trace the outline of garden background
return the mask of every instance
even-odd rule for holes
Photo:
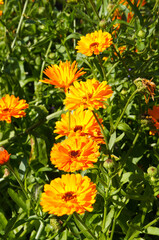
[[[95,239],[106,240],[157,240],[159,236],[159,142],[158,138],[159,124],[158,88],[159,76],[159,55],[158,51],[159,43],[159,0],[120,0],[116,1],[102,0],[0,0],[0,7],[0,165],[0,239],[35,240]],[[49,79],[47,70],[49,66],[59,65],[66,62],[69,68],[77,68],[73,75],[78,83],[88,82],[87,94],[91,88],[96,88],[96,84],[103,87],[98,97],[92,101],[92,107],[88,103],[89,93],[87,97],[83,111],[90,111],[93,117],[92,129],[87,130],[90,123],[86,124],[87,133],[82,133],[81,138],[79,125],[84,123],[77,124],[78,129],[76,139],[83,139],[81,150],[91,140],[91,163],[89,152],[85,153],[85,161],[81,167],[71,170],[57,166],[54,146],[60,147],[64,140],[68,142],[69,137],[76,138],[69,135],[72,115],[82,104],[78,103],[76,107],[69,108],[69,91],[74,93],[73,85],[79,91],[80,85],[73,84],[64,88],[55,83],[47,84],[39,80]],[[53,180],[61,181],[62,176],[83,179],[90,180],[92,185],[87,190],[92,198],[86,197],[85,188],[88,183],[83,186],[84,198],[77,203],[72,203],[72,198],[76,199],[74,183],[69,180],[73,190],[69,190],[62,198],[66,203],[65,207],[57,198],[55,203],[53,194],[50,201],[54,209],[47,205],[49,200],[43,198],[43,208],[41,203],[44,192],[44,185],[49,184]],[[6,117],[15,107],[13,103],[4,107],[4,101],[7,95],[13,95],[20,100],[24,99],[29,106],[25,105],[24,116],[12,115],[10,119]],[[57,124],[61,121],[62,115],[67,116],[68,132],[58,137]],[[105,37],[103,34],[93,42],[93,33],[106,33],[110,42],[97,52],[98,48]],[[68,69],[63,73],[64,81],[72,77]],[[112,92],[105,103],[105,94],[105,88]],[[75,146],[71,153],[74,160],[78,151]],[[65,160],[62,150],[56,149],[61,155],[61,161]],[[79,41],[85,36],[84,43],[80,46]],[[74,98],[73,104],[80,98],[78,94]],[[81,102],[85,100],[81,92]],[[58,215],[56,209],[63,212]],[[92,79],[98,81],[92,84]],[[88,135],[87,141],[83,135]],[[75,118],[81,114],[79,111]],[[62,72],[62,66],[59,71]]]

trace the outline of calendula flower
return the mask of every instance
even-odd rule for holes
[[[137,6],[138,7],[141,3],[141,6],[144,6],[146,4],[146,0],[136,0],[138,1],[134,0],[130,0],[132,4]],[[121,0],[119,3],[119,4],[126,5],[126,6],[129,5],[128,1],[124,0]]]
[[[54,132],[58,134],[60,134],[55,138],[58,138],[64,136],[72,136],[77,134],[75,133],[77,133],[82,136],[86,136],[85,135],[89,138],[91,138],[99,144],[104,143],[104,139],[99,126],[96,120],[93,115],[92,111],[90,110],[86,110],[84,111],[80,108],[70,113],[70,127],[69,124],[69,112],[66,113],[61,115],[61,121],[57,121],[56,124]],[[102,120],[103,119],[98,117],[99,120],[102,125]]]
[[[117,20],[115,19],[120,20],[122,19],[122,15],[119,10],[120,9],[116,8],[113,14],[113,16],[112,21]],[[113,25],[114,32],[113,30],[112,34],[114,34],[116,35],[116,33],[119,29],[120,27],[120,23],[117,23]]]
[[[7,150],[6,150],[2,147],[0,147],[0,165],[2,165],[6,164],[9,160],[11,154],[8,153]]]
[[[9,96],[8,93],[7,95],[1,98],[0,101],[0,121],[6,121],[7,123],[11,123],[11,117],[20,118],[25,116],[27,114],[22,110],[28,108],[29,105],[27,104],[25,100],[19,100],[19,97],[16,98],[14,95]]]
[[[153,106],[153,107],[152,111],[151,109],[148,109],[148,114],[151,118],[152,124],[153,124],[152,128],[149,133],[151,135],[155,135],[155,133],[158,133],[159,135],[159,106]]]
[[[120,47],[119,46],[118,50],[120,54],[121,56],[122,54],[126,49],[127,47],[125,45]],[[117,53],[115,51],[114,54],[115,55],[117,56]]]
[[[81,76],[86,73],[82,71],[84,69],[82,68],[79,70],[78,70],[76,61],[75,61],[71,64],[69,61],[63,62],[61,60],[59,66],[55,64],[55,65],[48,66],[44,71],[45,74],[49,79],[40,80],[40,81],[48,84],[55,85],[56,88],[61,87],[59,88],[64,88],[65,92],[66,92],[70,85],[75,81]]]
[[[89,168],[93,167],[93,163],[97,162],[98,158],[100,154],[98,150],[100,148],[99,147],[96,142],[86,136],[81,136],[77,135],[70,137],[66,139],[60,143],[54,144],[54,145],[51,151],[50,158],[51,162],[60,170],[62,170],[66,172],[74,172],[80,170],[85,170]]]
[[[3,12],[4,11],[0,10],[0,16],[2,16]]]
[[[133,12],[129,12],[127,18],[127,22],[129,23],[133,17],[134,15],[134,13]]]
[[[98,55],[106,49],[112,44],[112,37],[110,33],[106,32],[102,32],[102,30],[101,30],[88,34],[85,35],[87,36],[82,36],[80,40],[77,43],[76,49],[81,53],[87,56],[92,56],[93,54]]]
[[[74,86],[71,86],[68,93],[66,93],[66,98],[64,101],[65,106],[66,104],[66,109],[73,110],[78,108],[81,107],[85,109],[89,109],[92,110],[102,108],[106,108],[105,105],[105,101],[112,96],[113,91],[112,91],[110,86],[109,85],[108,86],[106,81],[100,82],[93,78],[94,79],[89,79],[85,82],[74,82]]]
[[[62,175],[61,178],[57,178],[51,181],[51,183],[44,186],[44,193],[42,193],[41,202],[41,206],[43,207],[43,211],[45,212],[49,212],[49,214],[53,214],[59,216],[65,215],[65,214],[69,215],[75,212],[79,213],[77,214],[82,214],[86,211],[87,211],[91,212],[93,209],[92,205],[95,201],[96,193],[96,185],[90,181],[92,180],[86,176],[82,177],[80,174],[74,175],[76,174],[65,174],[67,175]]]
[[[3,0],[0,0],[0,5],[3,5],[4,4]]]

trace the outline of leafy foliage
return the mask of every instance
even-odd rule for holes
[[[159,148],[158,131],[153,135],[148,134],[154,127],[152,120],[148,115],[148,110],[158,105],[159,60],[158,46],[159,42],[158,15],[158,0],[147,0],[144,6],[134,1],[127,0],[127,6],[119,1],[103,0],[80,0],[76,1],[54,0],[5,0],[0,8],[3,12],[0,18],[0,99],[6,94],[12,94],[21,99],[25,99],[29,106],[26,112],[26,117],[20,119],[12,118],[12,124],[0,121],[0,144],[11,154],[10,165],[0,167],[0,239],[16,240],[54,239],[58,240],[63,239],[73,240],[95,239],[108,240],[117,239],[121,240],[158,239],[159,233],[159,214],[158,210],[159,186]],[[44,78],[43,72],[46,67],[52,64],[59,64],[60,60],[64,62],[68,59],[71,63],[76,59],[79,69],[83,67],[86,74],[80,77],[83,81],[89,78],[96,78],[101,82],[105,79],[113,89],[113,96],[108,100],[106,109],[98,109],[98,115],[103,119],[104,133],[107,140],[107,146],[101,144],[100,149],[101,156],[93,168],[79,172],[83,175],[89,176],[96,185],[97,194],[93,212],[86,212],[82,215],[75,214],[59,217],[43,212],[40,204],[40,200],[44,185],[54,179],[61,176],[61,171],[57,170],[50,162],[50,152],[53,144],[62,140],[57,140],[54,131],[56,121],[60,119],[65,110],[63,102],[65,95],[64,91],[38,81]],[[93,55],[89,57],[77,52],[75,48],[80,37],[100,29],[111,33],[113,37],[113,45],[97,56]],[[150,88],[142,86],[142,79],[152,79],[156,86],[153,102]],[[122,17],[112,20],[117,8]],[[128,16],[130,12],[134,13],[132,19],[128,22]],[[119,52],[121,46],[125,46],[125,51]],[[111,158],[113,162],[112,166],[107,160]],[[145,98],[151,97],[146,105]],[[151,168],[155,166],[155,173]]]

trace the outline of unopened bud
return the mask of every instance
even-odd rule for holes
[[[101,28],[105,28],[106,26],[106,21],[107,20],[103,19],[99,22],[99,27]]]
[[[56,218],[51,218],[50,220],[50,224],[56,232],[57,231],[61,228],[59,227],[61,227],[59,222],[58,222]]]
[[[152,177],[155,177],[157,175],[158,171],[156,167],[151,166],[151,168],[150,166],[147,170],[148,175]]]
[[[145,38],[146,33],[142,30],[141,29],[138,33],[138,36],[142,38]]]
[[[113,168],[115,164],[114,165],[114,160],[109,158],[105,160],[104,165],[103,163],[104,168],[108,169],[112,169]]]

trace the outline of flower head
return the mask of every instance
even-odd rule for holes
[[[54,132],[60,135],[55,138],[58,138],[64,136],[72,136],[76,134],[77,133],[82,136],[86,136],[85,135],[90,138],[91,138],[99,144],[104,143],[103,134],[102,136],[100,128],[96,120],[93,115],[92,111],[91,110],[87,110],[83,111],[82,109],[78,109],[70,113],[70,127],[69,124],[69,113],[63,114],[61,116],[61,121],[57,121],[56,124]],[[102,124],[102,118],[98,118],[101,124]]]
[[[44,71],[45,74],[49,79],[40,80],[40,81],[48,84],[55,85],[56,88],[61,87],[59,88],[64,88],[66,92],[70,85],[75,81],[81,76],[86,73],[82,71],[84,69],[82,68],[79,70],[78,70],[76,61],[75,61],[71,64],[69,61],[63,62],[61,60],[59,66],[55,64],[55,65],[48,66]]]
[[[146,0],[136,0],[138,1],[134,0],[130,0],[132,4],[137,6],[138,7],[141,3],[141,6],[144,6],[146,4]],[[128,1],[124,0],[122,0],[118,3],[120,4],[127,5],[125,6],[129,5]]]
[[[0,147],[0,165],[3,165],[8,162],[11,154],[8,153],[7,150],[6,150],[2,147]]]
[[[66,93],[66,99],[64,100],[64,104],[65,104],[67,109],[73,110],[78,108],[81,107],[85,109],[90,109],[90,110],[102,108],[105,108],[105,101],[112,96],[113,91],[112,91],[110,86],[109,85],[108,86],[106,81],[100,82],[93,78],[94,79],[89,79],[85,82],[76,82],[75,81],[74,86],[71,86],[68,93]]]
[[[101,30],[88,34],[85,35],[87,36],[82,36],[80,40],[77,43],[76,49],[81,53],[87,56],[92,56],[93,54],[98,55],[106,49],[112,44],[112,37],[110,33],[106,32],[102,32],[102,30]]]
[[[20,118],[25,116],[27,114],[22,110],[28,108],[29,105],[27,104],[25,100],[19,100],[19,97],[16,98],[14,95],[9,96],[8,93],[7,95],[1,98],[0,101],[0,121],[6,121],[7,123],[11,123],[11,117]]]
[[[74,172],[80,170],[85,170],[91,167],[93,167],[93,163],[97,162],[98,158],[100,154],[98,150],[100,148],[99,147],[96,142],[86,136],[81,136],[77,135],[70,137],[62,142],[60,143],[54,144],[50,154],[51,158],[50,159],[52,163],[53,164],[60,170],[62,170],[66,172]]]
[[[0,5],[3,5],[4,3],[4,1],[2,0],[0,0]]]
[[[153,124],[153,126],[151,130],[150,131],[150,135],[155,135],[155,133],[158,133],[159,135],[159,106],[153,106],[153,107],[152,111],[151,109],[148,109],[148,113],[151,118],[151,120]]]
[[[44,193],[42,193],[41,202],[42,207],[44,212],[49,212],[49,214],[54,214],[58,216],[61,216],[66,214],[69,215],[73,213],[73,212],[77,212],[78,214],[82,214],[86,211],[87,211],[91,212],[93,209],[92,205],[95,201],[96,193],[96,185],[90,181],[92,180],[86,176],[82,177],[80,174],[74,175],[76,174],[65,174],[67,175],[62,175],[62,177],[61,178],[57,178],[51,181],[51,183],[44,186]]]

